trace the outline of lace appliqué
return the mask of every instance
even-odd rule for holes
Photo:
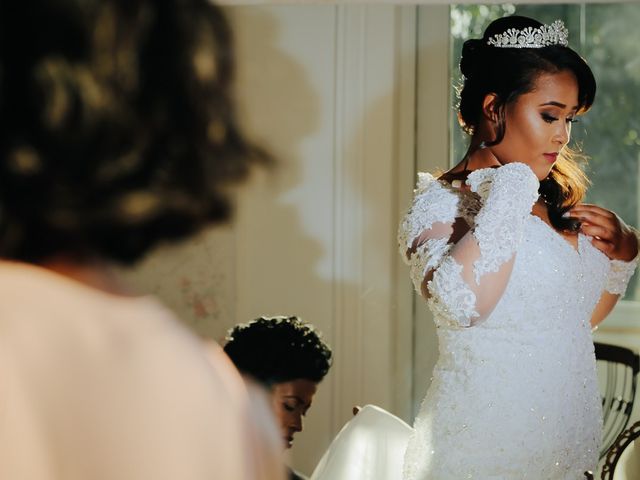
[[[640,250],[635,258],[628,262],[620,260],[610,260],[610,267],[606,278],[605,289],[608,293],[624,296],[629,282],[635,271],[640,258]],[[638,242],[638,246],[640,247],[640,232],[634,229],[635,236]]]
[[[468,176],[467,183],[473,191],[479,195],[484,204],[475,221],[474,236],[480,249],[480,257],[474,263],[475,284],[479,284],[481,275],[499,270],[500,266],[512,258],[521,240],[524,224],[538,196],[539,181],[530,168],[523,163],[511,163],[496,169],[483,169],[474,171]]]
[[[457,217],[462,218],[471,228],[475,223],[476,217],[482,206],[482,204],[479,195],[474,192],[469,191],[460,193],[463,193],[458,206],[458,212]]]
[[[433,278],[426,284],[431,295],[428,300],[428,304],[432,311],[436,322],[444,320],[446,324],[441,326],[455,327],[471,327],[471,320],[480,316],[475,309],[476,301],[476,296],[462,279],[462,267],[450,256],[444,259],[434,274]]]
[[[607,275],[605,286],[605,290],[610,293],[624,296],[629,282],[635,271],[638,263],[638,257],[629,262],[618,260],[610,260],[610,269]]]
[[[451,247],[446,238],[435,238],[428,240],[417,248],[415,253],[411,256],[410,263],[410,275],[415,289],[420,295],[422,283],[428,271],[436,268],[439,262],[449,251]]]
[[[407,249],[411,248],[415,239],[423,232],[431,228],[434,223],[441,222],[446,223],[454,221],[457,211],[458,197],[453,193],[446,190],[429,173],[419,173],[417,187],[415,191],[415,199],[410,209],[403,219],[398,232],[398,241],[401,255],[405,262],[409,264],[406,254]]]

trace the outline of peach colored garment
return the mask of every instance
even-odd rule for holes
[[[0,480],[280,480],[284,478],[277,455],[278,445],[277,433],[271,419],[262,419],[268,427],[257,435],[251,422],[246,391],[238,375],[219,349],[208,360],[200,343],[175,321],[171,314],[151,298],[123,297],[107,294],[38,267],[18,263],[0,262]]]

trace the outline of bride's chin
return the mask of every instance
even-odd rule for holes
[[[550,175],[552,168],[548,168],[540,169],[535,169],[534,172],[539,181],[542,181],[546,179]]]

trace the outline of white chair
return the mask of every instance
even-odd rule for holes
[[[401,478],[404,455],[412,428],[402,420],[383,409],[372,405],[366,405],[351,419],[345,425],[334,439],[317,466],[312,475],[310,480],[385,480]]]

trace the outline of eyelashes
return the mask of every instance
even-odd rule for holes
[[[558,118],[546,113],[542,113],[541,116],[543,120],[547,123],[552,123],[559,120],[559,118]],[[577,123],[580,121],[579,120],[573,117],[567,117],[566,119],[566,123],[570,123],[572,124]]]
[[[297,410],[297,406],[293,406],[286,403],[282,403],[282,405],[287,412],[293,413]],[[306,414],[308,410],[308,408],[306,408],[300,412],[302,416],[306,416]]]

